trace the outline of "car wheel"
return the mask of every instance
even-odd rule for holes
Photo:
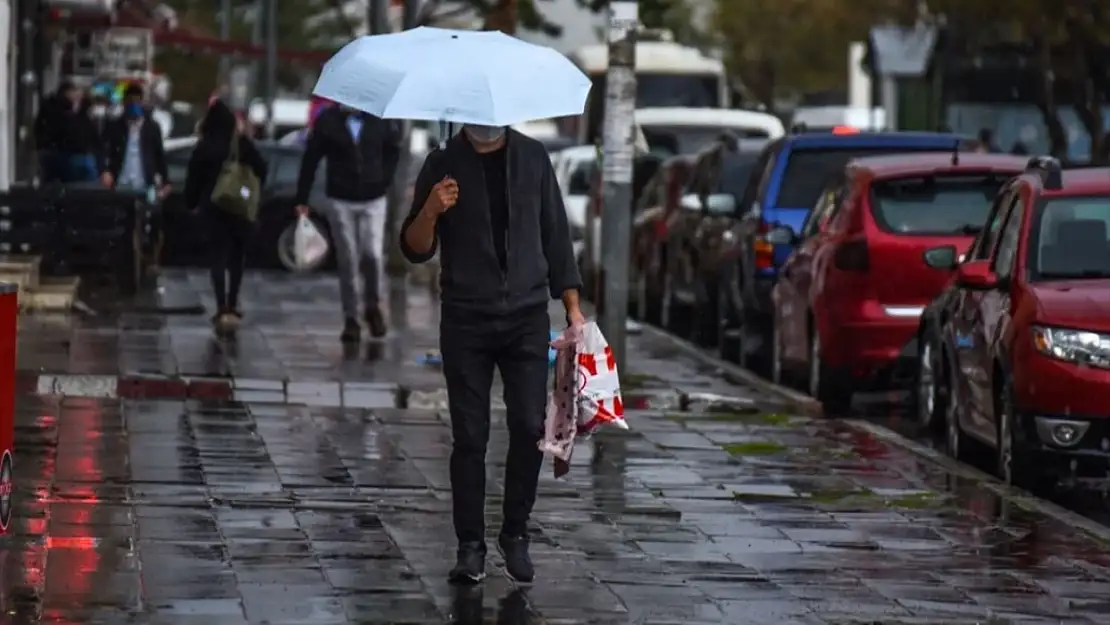
[[[717,290],[717,319],[718,347],[719,355],[723,360],[731,362],[739,362],[739,346],[738,337],[739,333],[730,293],[731,283],[728,278],[721,278]]]
[[[964,448],[964,444],[962,428],[959,422],[959,407],[963,392],[959,385],[958,375],[956,371],[955,363],[948,363],[945,368],[948,372],[948,400],[945,412],[945,441],[948,454],[954,459],[966,461],[970,455]]]
[[[1030,457],[1023,453],[1017,443],[1017,433],[1014,426],[1017,416],[1013,398],[1014,396],[1012,382],[1007,375],[1001,385],[994,400],[995,411],[998,427],[998,445],[996,453],[996,474],[1004,483],[1029,490],[1035,493],[1042,493],[1051,489],[1056,484],[1056,476],[1031,462]]]
[[[944,391],[942,378],[944,374],[936,345],[930,332],[926,330],[919,339],[918,360],[914,390],[911,396],[914,412],[923,431],[936,434],[941,425],[945,409]]]
[[[846,380],[839,380],[832,370],[824,363],[821,351],[821,339],[818,331],[814,328],[810,331],[808,387],[810,395],[822,404],[826,416],[841,416],[849,412],[853,393],[850,386]]]
[[[775,384],[782,384],[784,379],[783,372],[783,358],[779,327],[777,320],[772,320],[771,350],[770,381]]]
[[[719,301],[722,297],[715,280],[702,285],[699,295],[699,300],[693,313],[694,319],[692,325],[692,338],[695,343],[703,347],[712,347],[716,345],[719,339],[720,324],[718,319]]]

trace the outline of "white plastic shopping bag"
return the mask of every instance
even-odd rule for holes
[[[326,255],[329,249],[329,245],[326,239],[308,216],[299,216],[294,235],[294,261],[298,269],[308,269],[314,267],[320,263]]]
[[[553,456],[556,478],[566,474],[576,438],[588,436],[605,424],[628,429],[624,414],[615,359],[607,342],[595,323],[591,322],[580,327],[570,328],[551,343],[557,350],[554,366],[554,387],[548,403],[545,425],[545,435],[539,444],[541,450]]]

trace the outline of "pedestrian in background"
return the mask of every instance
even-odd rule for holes
[[[363,306],[362,315],[373,338],[384,337],[387,329],[381,305],[381,296],[384,289],[384,265],[383,258],[386,209],[386,196],[396,171],[400,153],[401,134],[397,124],[347,107],[331,106],[321,111],[313,124],[303,157],[296,193],[296,212],[303,216],[309,213],[308,203],[319,162],[326,159],[326,206],[322,207],[329,221],[331,235],[336,249],[344,323],[341,341],[352,343],[360,341],[359,304],[360,291]]]
[[[101,167],[101,181],[107,187],[151,192],[158,197],[163,197],[170,191],[161,128],[146,118],[146,110],[141,103],[133,101],[125,106],[121,123],[109,124],[106,130],[104,156]]]
[[[82,97],[82,91],[72,82],[64,82],[54,94],[43,100],[34,124],[34,132],[39,160],[40,174],[44,183],[65,182],[70,165],[69,161],[71,142],[69,134],[73,126],[73,118],[78,114]]]
[[[450,461],[454,526],[458,542],[457,561],[449,576],[454,583],[476,583],[485,576],[485,532],[486,452],[490,431],[490,397],[495,367],[501,372],[510,442],[506,461],[503,517],[498,542],[508,574],[520,582],[531,582],[535,573],[529,554],[527,524],[534,504],[543,456],[537,445],[544,432],[550,334],[549,299],[561,297],[570,325],[585,323],[578,304],[581,283],[561,194],[549,156],[541,142],[506,128],[468,125],[441,150],[428,155],[416,181],[411,210],[401,229],[401,250],[412,263],[428,262],[440,247],[441,301],[440,345],[454,441]]]
[[[210,105],[199,126],[199,138],[187,167],[187,175],[183,194],[186,206],[199,212],[208,226],[210,247],[210,272],[217,308],[212,320],[218,331],[229,331],[235,329],[243,319],[238,301],[244,270],[247,245],[253,228],[250,222],[215,205],[212,200],[217,180],[230,153],[233,141],[237,142],[239,162],[248,165],[262,183],[267,175],[267,164],[251,139],[239,132],[239,121],[233,111],[220,100],[214,100]]]

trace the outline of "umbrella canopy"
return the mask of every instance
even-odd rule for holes
[[[361,37],[344,46],[325,65],[313,91],[314,95],[385,118],[452,122],[504,126],[532,120],[582,114],[592,82],[573,63],[553,49],[528,43],[496,31],[467,31],[422,27],[398,33]]]

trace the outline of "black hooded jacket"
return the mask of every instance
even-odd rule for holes
[[[195,147],[188,164],[185,188],[183,194],[187,208],[210,207],[210,199],[224,163],[228,158],[233,136],[238,136],[239,148],[239,162],[250,166],[261,182],[264,182],[267,172],[267,164],[251,139],[236,133],[237,120],[233,112],[222,102],[217,100],[211,104],[201,124],[199,140]]]
[[[416,181],[411,210],[402,227],[400,241],[401,248],[408,261],[415,263],[427,262],[440,249],[442,299],[444,306],[495,314],[507,314],[560,297],[566,289],[581,289],[581,281],[574,254],[564,204],[549,156],[541,142],[509,129],[506,148],[508,223],[506,238],[507,264],[503,271],[495,246],[482,162],[464,132],[448,140],[446,148],[429,153]],[[407,229],[420,212],[434,185],[446,176],[453,177],[459,184],[459,201],[437,219],[435,242],[427,254],[418,254],[404,241]]]

